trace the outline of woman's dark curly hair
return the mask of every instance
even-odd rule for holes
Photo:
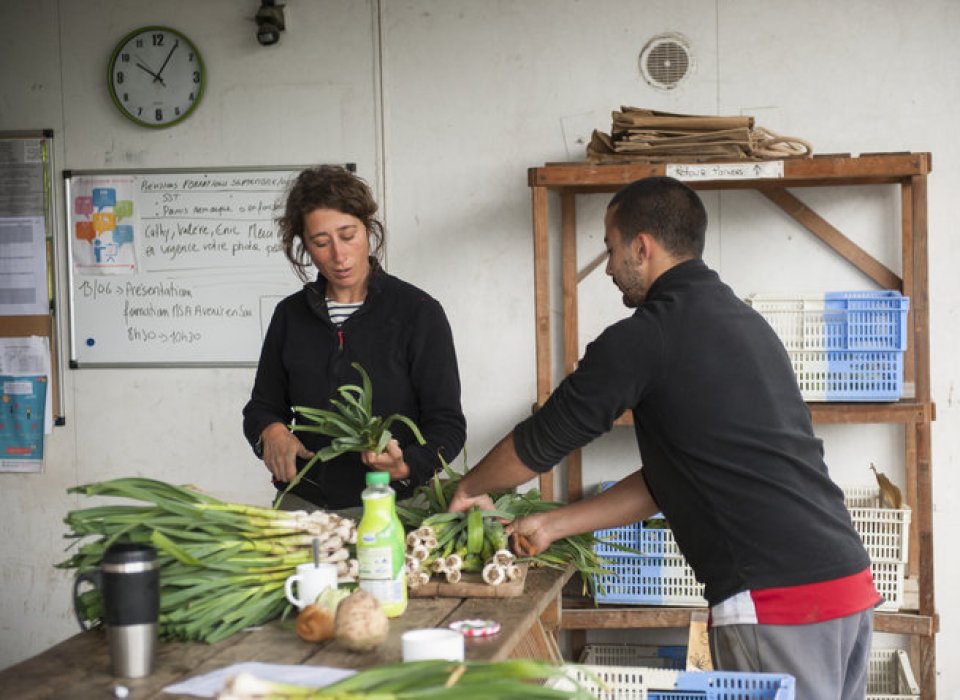
[[[304,217],[316,209],[332,209],[354,216],[362,222],[366,229],[371,243],[371,255],[376,261],[380,261],[384,240],[384,230],[381,222],[374,216],[378,207],[366,182],[341,166],[321,165],[301,172],[294,181],[288,193],[284,213],[277,220],[284,252],[299,278],[305,282],[310,280],[308,269],[313,265],[304,243]]]

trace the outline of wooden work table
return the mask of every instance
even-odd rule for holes
[[[155,670],[149,677],[133,680],[115,679],[110,672],[106,636],[102,629],[80,633],[42,653],[0,672],[0,697],[27,700],[58,698],[75,700],[112,698],[115,685],[125,685],[130,691],[129,700],[191,698],[162,692],[168,685],[236,663],[251,661],[358,669],[401,661],[401,633],[410,629],[446,626],[460,619],[491,618],[501,623],[501,632],[489,638],[465,638],[467,660],[499,660],[518,657],[562,661],[556,636],[560,626],[561,592],[574,569],[560,571],[552,569],[530,569],[523,595],[511,598],[412,598],[404,615],[391,621],[388,639],[377,651],[363,654],[349,652],[333,641],[314,645],[298,639],[291,622],[274,621],[257,630],[242,632],[214,645],[194,642],[160,642]]]

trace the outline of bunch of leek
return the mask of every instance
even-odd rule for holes
[[[372,384],[368,375],[361,365],[355,362],[351,365],[361,376],[361,385],[348,384],[338,387],[339,399],[331,399],[330,403],[334,410],[297,406],[292,409],[296,415],[304,419],[306,423],[293,422],[289,427],[294,432],[318,433],[332,438],[331,443],[317,452],[297,475],[278,496],[274,504],[275,509],[284,497],[318,461],[326,461],[348,452],[382,452],[393,437],[389,429],[393,423],[399,421],[407,425],[421,446],[426,443],[416,424],[407,417],[400,414],[394,414],[385,419],[373,415],[372,400]]]
[[[509,550],[507,537],[500,520],[510,516],[506,513],[474,507],[464,513],[440,512],[425,518],[419,527],[406,535],[407,553],[406,560],[408,585],[412,588],[426,584],[433,573],[444,575],[448,583],[459,583],[463,572],[482,572],[484,582],[494,585],[519,578],[522,570],[514,564],[514,556]]]
[[[70,530],[66,537],[76,540],[77,552],[56,567],[84,572],[96,572],[107,549],[117,541],[147,542],[157,548],[160,567],[160,635],[165,638],[217,642],[246,627],[259,625],[281,614],[288,606],[283,589],[285,580],[302,563],[316,559],[342,564],[349,573],[350,540],[355,541],[355,523],[329,512],[287,512],[223,502],[195,490],[145,478],[122,478],[72,487],[67,492],[93,496],[113,496],[143,502],[147,505],[106,505],[71,511],[64,519]],[[82,621],[95,624],[103,617],[99,590],[93,589],[81,594],[77,614]]]
[[[249,674],[241,674],[231,679],[218,697],[222,700],[298,700],[331,698],[361,700],[404,700],[428,697],[437,700],[466,700],[496,698],[500,700],[545,698],[550,699],[589,700],[594,697],[560,667],[537,661],[516,659],[496,662],[455,662],[431,660],[384,665],[366,669],[327,687],[316,689],[261,680]]]
[[[544,551],[529,558],[539,565],[562,569],[570,563],[578,570],[584,583],[583,592],[595,597],[598,578],[612,573],[606,566],[606,560],[595,552],[594,546],[599,540],[592,531],[563,538],[555,541]],[[550,511],[564,505],[560,502],[546,501],[542,500],[538,489],[531,489],[522,494],[510,492],[498,495],[494,500],[496,511],[510,514],[511,520],[535,513]],[[608,546],[637,554],[642,552],[613,542],[608,542]]]
[[[606,561],[593,550],[597,537],[591,532],[564,538],[556,541],[545,551],[530,557],[524,557],[517,561],[528,561],[535,565],[562,568],[572,563],[584,580],[584,594],[588,590],[593,596],[596,578],[601,575],[608,575],[612,572],[605,567]],[[443,516],[462,476],[443,460],[442,479],[440,471],[426,484],[418,488],[408,502],[397,507],[399,517],[408,530],[414,531],[425,522],[429,523],[448,518],[453,514]],[[486,526],[493,528],[499,525],[499,520],[511,521],[533,513],[549,511],[565,504],[559,502],[543,501],[538,489],[531,489],[521,494],[511,491],[490,495],[494,501],[494,510],[486,511],[485,515],[496,516],[482,519]],[[611,541],[609,546],[637,554],[642,552]]]

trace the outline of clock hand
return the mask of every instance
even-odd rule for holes
[[[168,63],[173,53],[179,45],[179,40],[176,40],[174,45],[169,52],[163,63],[154,78],[154,81],[160,80],[162,84],[161,76],[163,71]]]
[[[143,70],[149,74],[154,77],[155,81],[158,80],[165,86],[165,84],[158,74],[154,72],[147,67],[141,62],[137,62],[136,65]]]

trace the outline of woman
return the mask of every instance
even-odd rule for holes
[[[289,192],[283,216],[278,220],[285,254],[306,286],[278,304],[265,337],[251,398],[243,410],[245,435],[272,475],[275,487],[282,492],[315,451],[329,444],[329,438],[311,433],[292,433],[287,427],[293,418],[292,405],[327,409],[342,384],[359,384],[360,377],[351,364],[357,361],[369,375],[373,386],[373,414],[384,418],[398,412],[418,425],[427,443],[419,446],[411,431],[399,421],[390,426],[394,436],[382,454],[349,452],[327,462],[318,461],[281,502],[280,507],[289,510],[322,508],[341,510],[359,505],[367,470],[388,471],[399,498],[410,495],[414,487],[427,481],[441,467],[440,456],[450,463],[459,453],[465,441],[465,422],[460,403],[460,380],[451,329],[441,305],[425,292],[385,272],[378,262],[384,240],[383,226],[375,217],[377,207],[367,183],[339,166],[321,166],[301,172]],[[308,282],[311,265],[319,271],[315,281]]]

